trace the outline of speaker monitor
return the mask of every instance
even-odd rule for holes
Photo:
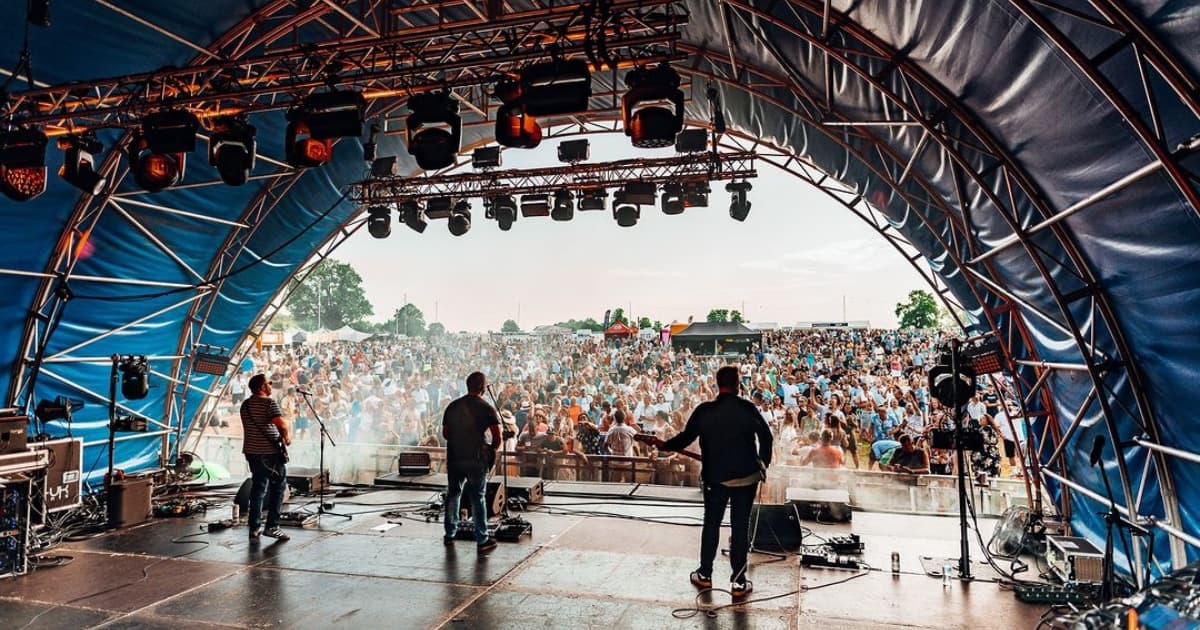
[[[792,504],[755,504],[751,510],[751,521],[753,545],[755,549],[767,551],[796,551],[802,546],[802,530],[797,512]]]
[[[488,482],[486,492],[485,503],[489,519],[494,516],[501,515],[506,497],[500,480],[493,480]],[[460,496],[460,510],[466,510],[469,515],[471,509],[471,505]],[[465,495],[465,485],[464,487],[464,497]]]

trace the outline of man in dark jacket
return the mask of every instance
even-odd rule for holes
[[[719,393],[716,399],[699,405],[691,415],[683,432],[664,442],[659,440],[657,445],[660,450],[681,451],[698,438],[703,456],[702,479],[705,513],[702,533],[700,567],[690,575],[692,583],[701,588],[711,588],[713,563],[719,540],[720,527],[729,503],[732,534],[730,550],[731,573],[731,591],[734,597],[743,597],[752,591],[752,583],[745,577],[748,561],[750,514],[758,484],[771,460],[772,438],[769,428],[758,409],[749,401],[738,396],[739,374],[736,367],[726,366],[717,370],[716,377]]]
[[[498,545],[488,534],[485,500],[487,470],[501,439],[499,414],[482,397],[486,384],[485,375],[474,371],[466,379],[468,394],[450,403],[444,412],[442,433],[447,442],[446,463],[448,486],[445,503],[445,529],[444,544],[452,545],[457,531],[460,501],[464,494],[472,513],[478,552],[488,553]],[[484,440],[485,434],[490,435],[490,443]]]

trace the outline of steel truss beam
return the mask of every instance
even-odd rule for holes
[[[643,182],[661,184],[756,178],[754,167],[755,154],[751,152],[710,153],[706,152],[662,158],[625,160],[601,163],[583,163],[558,167],[527,169],[506,169],[483,172],[410,177],[390,177],[364,180],[353,185],[351,197],[360,204],[394,204],[406,201],[427,201],[433,198],[451,197],[455,199],[552,192],[556,190],[621,186],[628,182]]]

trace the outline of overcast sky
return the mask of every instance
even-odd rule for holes
[[[572,318],[602,318],[605,309],[617,307],[664,322],[703,319],[711,308],[743,309],[747,319],[791,325],[799,321],[843,320],[843,296],[846,318],[884,327],[895,327],[894,305],[915,288],[928,288],[903,257],[857,217],[805,183],[767,164],[760,164],[750,197],[753,209],[744,224],[730,219],[724,183],[714,183],[709,208],[692,208],[677,216],[666,216],[657,208],[643,207],[640,223],[630,229],[617,226],[610,212],[577,212],[572,222],[519,218],[510,232],[501,232],[494,221],[485,220],[479,200],[473,200],[473,227],[464,237],[452,237],[443,221],[432,221],[423,235],[395,223],[389,239],[377,240],[361,229],[334,253],[334,258],[351,263],[361,275],[377,321],[384,321],[407,299],[425,312],[426,322],[441,321],[449,330],[496,331],[505,319],[516,319],[524,329]],[[591,136],[593,161],[656,154],[632,149],[622,135]],[[534,151],[505,151],[504,167],[525,168],[556,164],[556,141],[550,140]]]

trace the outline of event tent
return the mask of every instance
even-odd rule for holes
[[[676,52],[688,59],[675,65],[689,84],[688,124],[709,125],[719,102],[727,128],[722,145],[756,149],[760,158],[826,193],[895,247],[970,330],[995,332],[1012,364],[1040,475],[1077,533],[1102,539],[1103,475],[1112,481],[1121,510],[1155,522],[1156,557],[1168,567],[1200,557],[1200,433],[1191,425],[1200,399],[1200,336],[1194,315],[1200,308],[1200,7],[1191,2],[1097,0],[1056,4],[1029,0],[962,0],[955,2],[692,0]],[[16,236],[0,255],[0,285],[10,306],[0,314],[0,347],[8,350],[7,402],[30,409],[41,398],[66,395],[86,400],[71,430],[86,439],[92,462],[106,433],[109,355],[147,354],[154,372],[151,396],[118,407],[153,419],[153,431],[121,438],[116,465],[132,470],[160,465],[178,450],[196,412],[222,380],[191,371],[196,344],[245,348],[319,254],[325,256],[361,226],[361,209],[346,201],[346,184],[362,176],[362,145],[350,139],[338,142],[329,165],[302,171],[282,166],[283,111],[265,106],[253,116],[261,158],[247,186],[212,185],[217,176],[198,151],[188,166],[185,185],[149,195],[124,174],[127,117],[100,131],[100,168],[114,184],[85,195],[52,175],[44,195],[0,213],[0,233]],[[43,89],[52,103],[95,96],[86,86],[54,91],[54,86],[163,69],[227,63],[231,72],[271,72],[275,64],[241,62],[295,46],[316,55],[316,43],[353,41],[393,29],[431,39],[488,27],[462,3],[438,3],[383,17],[391,3],[218,0],[189,4],[128,0],[121,3],[54,3],[53,26],[30,30],[29,57],[35,69],[7,85],[15,108]],[[139,98],[215,86],[129,81],[105,92],[103,104],[137,113]],[[6,64],[15,63],[25,30],[21,19],[0,20]],[[398,154],[401,172],[416,171],[398,135],[380,136],[379,154]],[[541,2],[507,1],[510,23],[548,11]],[[399,108],[407,89],[378,92],[371,116]],[[1108,439],[1101,467],[1090,467],[1087,457],[1094,435]],[[488,141],[492,125],[466,128],[464,148]],[[270,100],[272,84],[248,79]],[[596,74],[595,93],[605,93],[607,77]]]
[[[698,355],[744,355],[752,349],[755,344],[761,343],[762,333],[740,323],[722,322],[696,322],[671,337],[672,348],[687,349]]]

